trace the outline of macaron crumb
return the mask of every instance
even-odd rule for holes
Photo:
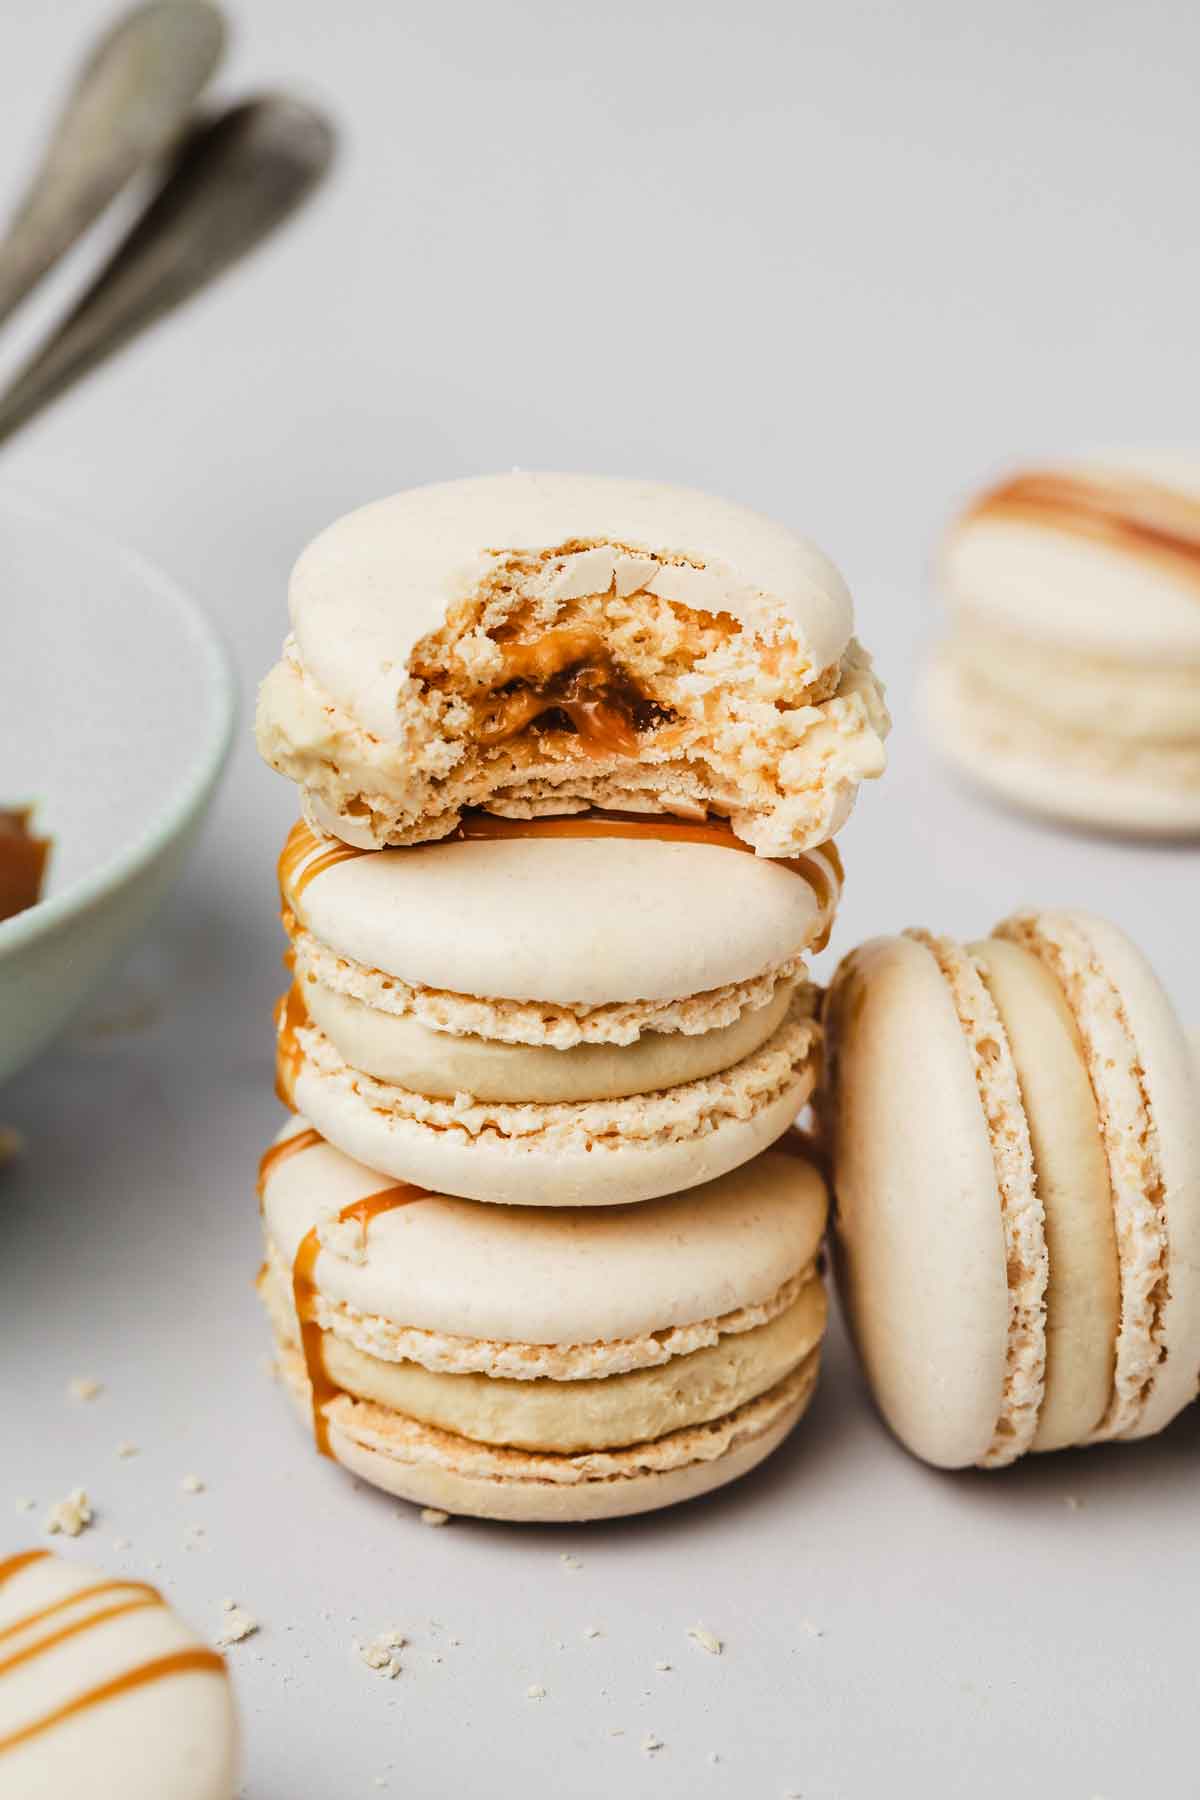
[[[825,1635],[825,1629],[809,1618],[805,1618],[800,1621],[801,1628],[809,1637],[820,1638]]]
[[[395,1679],[401,1671],[399,1652],[404,1646],[406,1641],[399,1629],[391,1628],[380,1633],[366,1642],[354,1639],[354,1647],[364,1664],[387,1679]]]
[[[654,1665],[656,1672],[663,1673],[671,1671],[672,1666],[669,1662],[662,1660],[658,1660]]]
[[[103,1390],[103,1384],[94,1377],[74,1377],[67,1385],[68,1398],[79,1403],[88,1403],[97,1398]]]
[[[204,1492],[206,1484],[200,1477],[193,1473],[184,1474],[179,1486],[183,1492],[194,1495]]]
[[[582,1569],[583,1565],[581,1560],[571,1553],[563,1552],[560,1556],[560,1560],[564,1568],[569,1572],[576,1572]]]
[[[447,1525],[450,1521],[451,1515],[443,1510],[429,1507],[425,1507],[420,1510],[420,1523],[430,1527],[441,1527]]]
[[[29,1512],[35,1509],[37,1503],[32,1497],[20,1496],[15,1499],[15,1507],[18,1512]]]
[[[138,1445],[129,1440],[123,1440],[117,1445],[116,1454],[119,1459],[126,1460],[133,1458],[141,1453]]]
[[[112,1539],[111,1546],[114,1552],[124,1552],[129,1550],[132,1546],[131,1541],[128,1537],[122,1536],[117,1536]]]
[[[537,1683],[531,1683],[526,1690],[526,1699],[531,1700],[539,1701],[547,1697],[547,1691],[543,1684]]]
[[[720,1656],[723,1651],[723,1640],[703,1626],[697,1625],[688,1629],[686,1636],[707,1653],[714,1656]]]
[[[647,1756],[651,1756],[666,1747],[663,1742],[654,1732],[648,1732],[642,1740],[641,1748]]]
[[[225,1598],[222,1602],[222,1624],[215,1641],[218,1648],[225,1648],[243,1641],[254,1634],[260,1629],[258,1621],[231,1598]]]
[[[88,1496],[83,1488],[77,1488],[50,1508],[45,1521],[45,1530],[48,1535],[60,1534],[75,1538],[92,1524],[94,1516]]]
[[[710,1765],[717,1765],[720,1761],[719,1753],[715,1751],[710,1751],[707,1756],[707,1760]]]
[[[583,1635],[585,1639],[591,1640],[604,1635],[598,1626],[589,1624],[583,1628]]]

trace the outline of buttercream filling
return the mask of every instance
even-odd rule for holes
[[[510,1446],[489,1445],[450,1433],[372,1403],[341,1395],[326,1406],[331,1442],[336,1452],[339,1437],[403,1463],[441,1466],[461,1477],[572,1486],[594,1481],[622,1480],[716,1460],[802,1412],[810,1397],[818,1376],[820,1353],[818,1348],[776,1385],[740,1407],[704,1425],[685,1427],[652,1440],[617,1448],[585,1450],[575,1454],[530,1451]],[[306,1405],[307,1387],[301,1354],[284,1346],[279,1357],[282,1372],[299,1404]]]
[[[465,1091],[486,1102],[549,1104],[623,1098],[692,1081],[723,1071],[759,1049],[779,1027],[788,1011],[794,988],[780,983],[765,1006],[746,1010],[730,1024],[699,1035],[645,1032],[630,1046],[582,1043],[568,1049],[493,1042],[484,1037],[434,1031],[415,1018],[378,1010],[315,981],[303,987],[308,1014],[349,1066],[384,1082],[450,1101]]]
[[[329,1333],[321,1341],[326,1378],[345,1393],[476,1442],[566,1454],[643,1442],[726,1415],[778,1383],[818,1345],[824,1329],[827,1303],[820,1280],[806,1282],[793,1304],[769,1322],[653,1368],[600,1378],[562,1382],[548,1379],[514,1380],[481,1373],[445,1374],[414,1363],[382,1361]]]

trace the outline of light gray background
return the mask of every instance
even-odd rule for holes
[[[1006,463],[1091,442],[1195,439],[1199,14],[1189,1],[891,5],[503,4],[245,3],[227,86],[291,84],[329,103],[346,127],[338,182],[284,241],[89,384],[5,452],[0,476],[79,509],[155,556],[208,604],[233,644],[247,715],[225,789],[182,892],[73,1037],[4,1092],[0,1112],[29,1136],[29,1160],[0,1185],[1,1507],[28,1493],[40,1512],[6,1522],[0,1541],[27,1539],[47,1502],[82,1482],[99,1514],[78,1555],[159,1578],[206,1630],[229,1593],[262,1618],[261,1635],[233,1651],[252,1800],[415,1794],[809,1797],[1195,1794],[1198,1413],[1153,1445],[1036,1460],[1006,1475],[943,1478],[910,1462],[877,1425],[837,1334],[812,1416],[767,1471],[721,1498],[639,1523],[559,1534],[456,1523],[440,1533],[317,1461],[258,1365],[266,1340],[250,1286],[258,1255],[252,1171],[279,1115],[271,1095],[269,1007],[281,981],[272,866],[293,796],[256,761],[248,730],[252,686],[278,651],[288,564],[309,535],[348,506],[412,482],[517,464],[658,475],[732,494],[808,529],[845,568],[895,706],[892,767],[844,834],[849,886],[834,949],[909,922],[978,933],[1020,900],[1087,902],[1134,931],[1197,1019],[1196,851],[1123,847],[1060,835],[991,810],[944,779],[909,717],[914,671],[933,624],[930,551],[955,500]],[[0,188],[13,198],[76,44],[105,9],[59,0],[51,7],[7,7],[0,31]],[[413,1638],[401,1679],[387,1685],[354,1658],[350,1640],[394,1623]],[[23,316],[6,361],[62,301],[70,276]],[[71,1407],[63,1384],[86,1372],[107,1383],[93,1407]],[[728,1640],[718,1661],[685,1640],[698,1620]],[[209,1490],[189,1499],[177,1485],[194,1468]]]

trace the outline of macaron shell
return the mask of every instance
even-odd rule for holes
[[[1138,1055],[1138,1078],[1146,1098],[1156,1139],[1161,1187],[1160,1204],[1165,1215],[1167,1239],[1167,1294],[1161,1310],[1161,1338],[1165,1351],[1135,1425],[1123,1434],[1133,1439],[1157,1433],[1196,1397],[1200,1379],[1200,1120],[1194,1066],[1186,1035],[1163,988],[1144,955],[1117,926],[1090,913],[1075,912],[1031,914],[1034,925],[1060,917],[1085,935],[1093,956],[1116,991]],[[1008,934],[1009,920],[998,929]]]
[[[741,1477],[764,1461],[781,1443],[808,1408],[816,1379],[818,1364],[815,1356],[795,1397],[778,1410],[761,1401],[766,1422],[714,1457],[699,1456],[675,1466],[560,1484],[543,1480],[474,1475],[435,1460],[405,1460],[332,1424],[329,1433],[333,1458],[354,1474],[403,1500],[460,1515],[503,1521],[534,1523],[575,1523],[629,1516],[697,1498]],[[308,1421],[307,1399],[287,1384],[303,1420]]]
[[[1035,747],[1029,741],[1030,715],[989,710],[985,727],[978,707],[965,691],[951,656],[944,651],[929,665],[919,699],[929,735],[936,748],[970,780],[1004,804],[1080,827],[1142,838],[1189,838],[1200,833],[1200,784],[1166,778],[1152,767],[1139,774],[1139,757],[1123,746],[1119,767],[1113,767],[1100,742],[1092,765],[1075,750],[1059,759],[1048,736]]]
[[[57,1556],[43,1555],[0,1583],[0,1630],[15,1632],[3,1648],[5,1658],[38,1641],[48,1647],[0,1677],[0,1793],[8,1800],[64,1800],[64,1796],[120,1796],[123,1800],[229,1800],[235,1788],[236,1724],[228,1679],[219,1667],[189,1669],[137,1685],[75,1712],[6,1750],[3,1741],[84,1695],[161,1658],[203,1650],[200,1640],[163,1604],[148,1604],[137,1583],[118,1582],[109,1593],[85,1598],[86,1590],[106,1583],[105,1575]],[[88,1616],[97,1622],[51,1645],[57,1626],[48,1620],[16,1633],[20,1620],[67,1601],[61,1622],[75,1624]]]
[[[946,983],[930,950],[907,938],[879,938],[864,945],[842,962],[831,989],[826,1015],[829,1086],[826,1102],[834,1163],[838,1279],[843,1302],[877,1404],[894,1433],[914,1453],[939,1467],[964,1467],[982,1461],[992,1443],[1001,1409],[1010,1316],[1001,1207],[991,1145],[963,1032]]]
[[[779,864],[735,849],[657,840],[502,839],[414,846],[347,858],[317,874],[291,904],[316,938],[345,958],[414,984],[468,994],[595,1006],[620,1001],[676,999],[749,979],[788,959],[813,941],[822,919],[810,883]]]
[[[716,1178],[752,1159],[786,1131],[811,1096],[816,1073],[810,1062],[779,1094],[744,1117],[730,1115],[691,1136],[640,1139],[617,1128],[609,1139],[568,1149],[556,1143],[539,1146],[536,1138],[506,1139],[493,1132],[473,1138],[382,1113],[358,1093],[305,1062],[294,1082],[293,1102],[328,1140],[351,1157],[393,1178],[438,1192],[505,1206],[572,1207],[627,1205],[687,1189]],[[609,1102],[614,1109],[628,1108],[631,1124],[642,1099]]]
[[[465,1091],[484,1101],[566,1103],[605,1098],[625,1098],[699,1079],[724,1070],[760,1048],[784,1021],[795,984],[782,981],[766,1006],[746,1010],[730,1025],[698,1034],[647,1032],[630,1045],[580,1044],[567,1049],[496,1042],[476,1036],[434,1031],[410,1016],[389,1013],[364,1004],[317,981],[304,984],[306,1010],[350,1066],[386,1082],[447,1099]]]
[[[503,552],[584,544],[616,544],[685,558],[706,567],[679,572],[680,595],[693,610],[728,611],[747,618],[764,610],[767,596],[786,612],[818,671],[837,663],[849,639],[853,607],[841,576],[821,552],[789,529],[734,503],[668,484],[566,474],[516,472],[424,486],[377,501],[334,522],[305,549],[292,573],[289,600],[293,625],[304,663],[328,693],[372,732],[386,738],[394,727],[396,671],[404,669],[417,641],[443,624],[448,610],[472,594]],[[612,569],[597,576],[608,587]]]
[[[813,1262],[824,1231],[826,1200],[821,1177],[805,1158],[775,1150],[703,1187],[646,1202],[633,1212],[622,1209],[494,1208],[439,1196],[380,1215],[369,1226],[366,1262],[356,1263],[322,1249],[312,1275],[319,1291],[366,1314],[456,1336],[526,1344],[582,1344],[635,1337],[701,1321],[771,1300],[788,1280]],[[263,1205],[268,1234],[290,1268],[302,1239],[324,1213],[346,1207],[387,1185],[379,1174],[321,1142],[276,1161],[265,1182]],[[302,1136],[307,1120],[291,1121],[276,1143]]]
[[[1074,1020],[1055,980],[1037,959],[1011,942],[991,938],[968,946],[1002,1017],[1017,1070],[1033,1149],[1038,1190],[1043,1203],[1049,1268],[1046,1302],[1046,1382],[1033,1448],[1044,1451],[1084,1442],[1096,1427],[1109,1404],[1120,1303],[1120,1288],[1110,1186],[1096,1106]]]

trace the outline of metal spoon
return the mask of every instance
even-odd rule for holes
[[[153,0],[122,17],[96,45],[74,84],[37,172],[0,247],[0,325],[56,261],[93,222],[136,171],[162,153],[180,133],[198,97],[220,60],[226,38],[223,16],[209,0]]]
[[[146,327],[194,294],[260,242],[301,204],[331,166],[335,141],[333,125],[317,110],[284,95],[267,95],[243,102],[196,128],[184,142],[162,188],[68,316],[0,398],[0,443],[54,398]]]

